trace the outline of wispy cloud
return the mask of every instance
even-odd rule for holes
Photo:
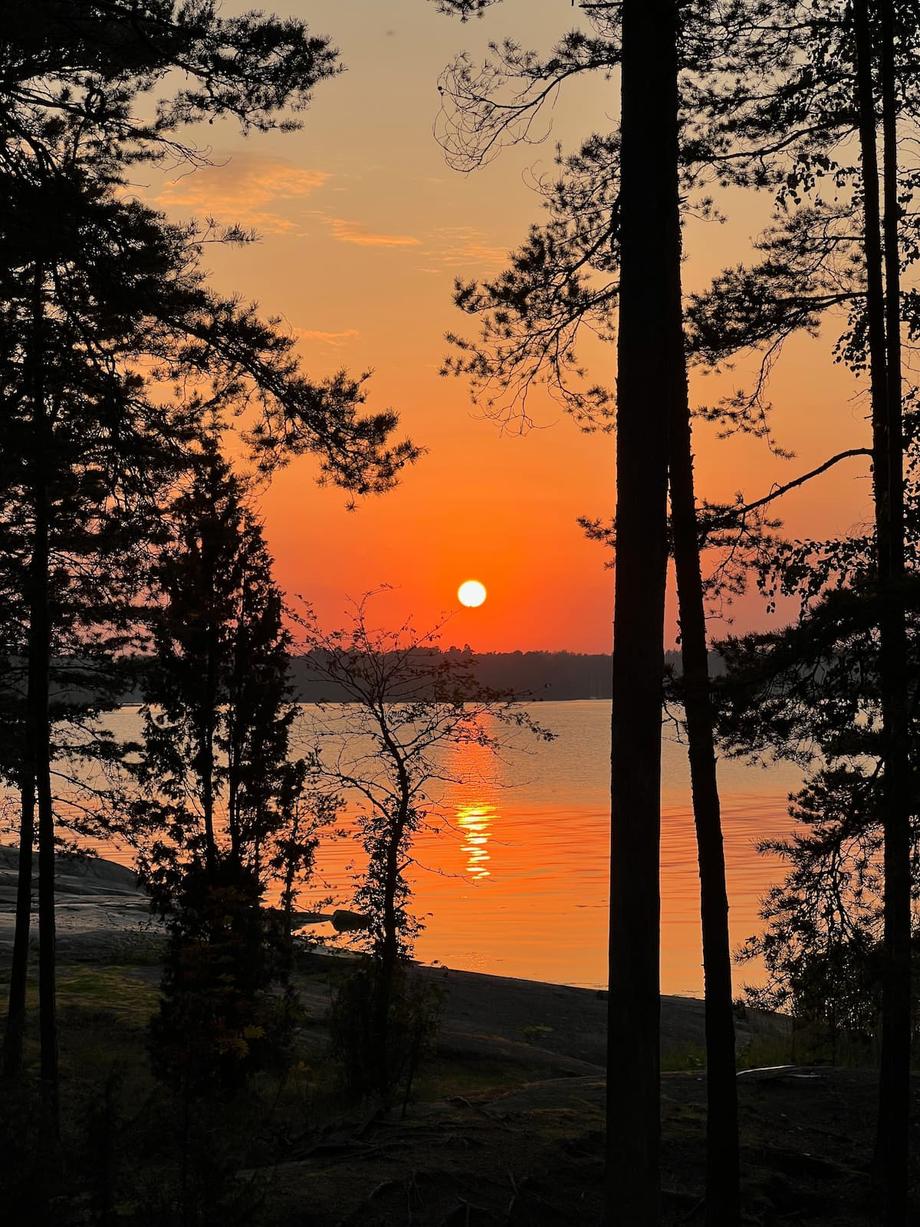
[[[444,227],[435,231],[425,253],[432,264],[436,264],[445,270],[468,270],[473,273],[487,269],[501,267],[506,263],[508,253],[507,248],[490,243],[487,236],[473,227]],[[430,272],[435,271],[430,265],[422,271]]]
[[[157,201],[163,206],[251,226],[267,233],[283,233],[294,229],[298,223],[284,213],[292,202],[306,199],[332,177],[324,170],[297,167],[287,162],[240,152],[224,163],[201,168],[169,184],[158,194]]]
[[[339,331],[331,331],[316,329],[293,328],[294,336],[299,340],[315,342],[338,348],[360,335],[357,329],[347,329]]]
[[[366,230],[360,223],[341,218],[329,218],[328,222],[332,236],[337,241],[359,246],[392,248],[419,246],[422,241],[412,235],[380,233]]]

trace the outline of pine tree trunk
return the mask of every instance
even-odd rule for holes
[[[47,1143],[56,1152],[59,1140],[59,1088],[56,984],[55,859],[53,801],[51,788],[48,707],[48,656],[46,652],[42,665],[43,678],[44,718],[39,735],[36,769],[36,787],[38,811],[38,838],[39,972],[42,1130]]]
[[[40,1042],[41,1138],[46,1161],[54,1163],[59,1143],[59,1096],[56,991],[56,947],[54,823],[50,771],[50,718],[49,705],[51,640],[49,580],[50,564],[49,534],[51,453],[43,375],[43,270],[36,268],[31,365],[32,435],[31,479],[34,521],[32,557],[30,567],[30,619],[28,643],[28,687],[27,736],[29,743],[29,763],[34,769],[38,817],[38,866]]]
[[[211,639],[206,666],[206,695],[201,730],[200,762],[201,768],[202,809],[205,838],[205,860],[208,873],[213,875],[217,865],[217,847],[214,826],[214,731],[217,713],[217,636],[212,627]]]
[[[873,348],[873,448],[878,578],[880,605],[880,646],[879,667],[884,739],[883,805],[884,851],[884,951],[882,981],[882,1030],[876,1170],[883,1184],[887,1227],[901,1227],[906,1223],[909,1180],[911,1006],[911,796],[907,678],[908,662],[904,598],[905,556],[901,352],[897,113],[894,56],[894,21],[891,0],[880,0],[882,119],[884,139],[884,326],[874,328],[884,333],[885,380],[875,380],[876,352]],[[863,164],[867,200],[871,190],[873,202],[866,212],[867,229],[878,235],[878,178],[875,148],[875,110],[871,93],[871,51],[865,3],[854,6],[862,28],[857,33],[861,61],[861,130],[865,129]],[[881,262],[869,272],[873,285],[869,309],[876,315],[881,309]],[[871,143],[873,156],[867,166],[865,149]],[[879,260],[873,244],[872,260]]]
[[[219,614],[212,606],[209,597],[207,609],[205,676],[205,690],[199,722],[199,755],[206,866],[209,876],[215,874],[218,858],[214,827],[215,787],[214,774],[215,764],[214,743],[218,717],[220,658]],[[213,577],[211,591],[216,587],[214,548],[205,532],[202,544],[202,560],[206,576]]]
[[[683,381],[683,344],[679,271],[680,241],[678,188],[676,10],[675,0],[624,0],[622,26],[621,208],[621,254],[618,355],[616,562],[613,659],[609,1001],[607,1072],[607,1222],[642,1227],[658,1223],[660,1194],[660,980],[660,791],[664,608],[667,561],[668,428]]]
[[[242,866],[242,835],[239,805],[239,767],[232,736],[231,735],[227,771],[227,830],[230,842],[230,859],[237,869]]]
[[[214,807],[213,764],[213,733],[208,728],[204,734],[202,746],[202,809],[205,838],[205,861],[208,872],[213,874],[216,868],[216,846],[213,817]]]
[[[709,1227],[734,1227],[740,1220],[739,1163],[735,1042],[727,888],[715,751],[706,626],[694,484],[690,409],[686,392],[671,424],[670,453],[671,518],[680,620],[684,701],[701,893],[701,917],[705,994],[707,1097],[706,1218]]]
[[[3,1077],[16,1079],[21,1073],[22,1068],[31,921],[33,847],[35,830],[35,803],[34,770],[24,765],[21,789],[21,814],[19,838],[17,889],[15,925],[3,1054]],[[23,756],[28,762],[28,750]],[[29,697],[27,692],[26,701],[28,707]]]

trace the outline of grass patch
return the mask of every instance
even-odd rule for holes
[[[661,1064],[662,1072],[693,1072],[705,1070],[705,1050],[701,1045],[688,1042],[683,1044],[672,1046],[662,1051],[661,1058]]]
[[[540,1075],[536,1072],[501,1060],[479,1059],[472,1061],[455,1061],[433,1056],[425,1061],[414,1081],[412,1091],[413,1099],[429,1102],[445,1098],[474,1096],[492,1090],[511,1090],[523,1085]]]
[[[813,1058],[813,1053],[806,1058],[803,1053],[796,1053],[792,1037],[777,1035],[758,1035],[754,1034],[750,1043],[738,1052],[736,1064],[738,1069],[759,1068],[810,1062]]]
[[[149,976],[141,974],[131,967],[79,965],[62,968],[58,980],[58,1000],[61,1011],[88,1011],[111,1015],[121,1023],[137,1029],[146,1026],[155,1010],[159,993],[158,983]]]

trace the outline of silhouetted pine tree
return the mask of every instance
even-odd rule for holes
[[[260,872],[263,847],[280,822],[277,805],[287,767],[289,733],[295,710],[290,700],[288,653],[291,638],[283,623],[283,604],[259,523],[246,501],[245,488],[220,454],[215,438],[204,438],[189,483],[170,504],[171,538],[151,572],[155,603],[151,613],[151,657],[145,681],[143,781],[161,796],[164,831],[170,836],[180,865],[198,859],[211,871],[223,860]]]
[[[625,0],[622,11],[620,162],[620,263],[617,383],[617,543],[613,654],[612,801],[608,1060],[607,1220],[653,1225],[659,1218],[660,918],[659,877],[661,725],[669,440],[685,385],[680,276],[681,243],[678,189],[677,4],[664,0],[653,3]]]
[[[720,133],[710,146],[712,160],[725,179],[772,187],[779,203],[775,225],[762,242],[765,258],[751,269],[730,269],[716,283],[716,293],[701,301],[695,322],[701,343],[724,355],[752,341],[764,347],[764,363],[753,394],[739,395],[723,408],[728,419],[762,433],[766,430],[766,377],[786,338],[803,327],[813,331],[827,310],[842,306],[849,312],[848,325],[837,346],[838,357],[869,377],[872,406],[872,455],[876,537],[876,603],[885,735],[884,766],[886,935],[877,1163],[886,1191],[886,1222],[901,1225],[907,1216],[910,1040],[910,902],[909,827],[912,788],[909,772],[903,526],[902,319],[913,322],[917,295],[901,293],[901,273],[916,260],[916,217],[904,204],[915,188],[916,166],[898,164],[907,153],[899,141],[899,126],[916,117],[914,77],[920,23],[913,7],[880,2],[735,5],[730,71],[714,85],[705,107]]]
[[[64,156],[82,158],[100,174],[121,178],[128,163],[171,156],[199,162],[207,159],[188,142],[188,126],[217,117],[232,117],[244,131],[297,128],[297,115],[308,107],[315,86],[339,72],[337,53],[326,38],[312,35],[303,21],[255,12],[225,17],[212,2],[172,0],[36,0],[28,4],[5,4],[0,12],[0,100],[0,157],[8,170],[21,170],[35,160],[47,167],[61,158],[60,132],[63,127],[77,137]]]
[[[119,681],[108,658],[119,651],[130,634],[130,601],[138,582],[137,555],[151,531],[150,500],[167,477],[181,439],[181,416],[152,408],[135,377],[119,363],[119,348],[137,344],[137,318],[123,305],[97,296],[118,258],[120,289],[163,271],[161,253],[146,252],[130,265],[111,249],[110,214],[95,212],[98,201],[82,195],[74,180],[57,175],[35,186],[6,178],[0,233],[6,271],[2,278],[5,324],[0,342],[0,371],[7,409],[2,425],[4,462],[0,476],[0,512],[5,550],[2,566],[5,632],[18,642],[24,662],[21,758],[8,766],[23,795],[17,923],[4,1062],[7,1073],[17,1073],[21,1060],[33,837],[32,816],[37,803],[39,858],[40,973],[43,1118],[49,1138],[57,1133],[57,1085],[54,932],[54,820],[51,774],[53,725],[87,728],[87,718],[117,692]],[[52,673],[60,684],[84,688],[83,701],[51,696]],[[111,745],[99,734],[87,749],[97,757],[111,757]],[[149,429],[151,416],[177,437],[167,444]],[[70,668],[53,667],[53,656],[71,655]]]
[[[573,156],[558,156],[559,175],[540,184],[550,221],[532,228],[526,242],[510,256],[508,269],[489,281],[456,284],[456,305],[483,323],[477,340],[451,334],[453,349],[444,371],[470,378],[476,399],[504,422],[527,426],[529,394],[542,383],[585,430],[602,428],[610,412],[611,394],[603,384],[591,383],[579,360],[579,340],[586,331],[612,342],[622,249],[620,140],[613,134],[591,136]],[[727,893],[713,734],[701,546],[704,539],[695,498],[689,400],[685,389],[672,406],[669,464],[672,548],[676,567],[683,666],[681,696],[685,709],[700,871],[707,1038],[707,1222],[724,1225],[738,1219],[738,1156],[734,1026]],[[450,162],[466,170],[489,158],[505,140],[531,139],[531,127],[543,103],[562,82],[575,73],[610,69],[619,62],[620,12],[613,4],[586,6],[596,34],[568,33],[544,60],[510,41],[492,49],[491,60],[478,71],[467,57],[458,58],[441,80],[445,103],[440,131]],[[682,5],[678,55],[682,67],[704,72],[718,60],[717,18],[706,5]],[[682,193],[704,212],[711,207],[699,190],[697,149],[680,147]],[[447,3],[441,7],[472,15],[471,6]],[[680,99],[684,112],[692,105],[692,95]],[[616,532],[599,533],[614,545]],[[743,553],[734,542],[734,559]]]
[[[827,541],[777,542],[758,579],[771,602],[782,594],[800,604],[799,619],[781,631],[738,637],[719,646],[729,670],[720,683],[720,732],[729,752],[791,760],[806,769],[805,784],[790,800],[797,830],[790,839],[765,841],[761,850],[780,855],[788,866],[785,880],[768,894],[763,913],[768,929],[745,946],[746,955],[763,957],[770,978],[764,990],[747,990],[751,1001],[827,1025],[833,1042],[848,1031],[868,1036],[876,1031],[882,1006],[885,868],[883,846],[885,732],[881,682],[881,645],[877,622],[876,543],[872,533]],[[905,507],[907,552],[916,553],[920,523],[916,469],[918,420],[915,410],[906,417],[909,446]],[[908,677],[915,680],[920,670],[920,606],[915,575],[905,581]],[[920,808],[915,794],[910,802],[912,901],[920,894],[916,855]],[[920,740],[920,724],[913,704],[908,728],[910,772],[916,777]],[[918,1024],[915,992],[912,1009],[914,1035]]]
[[[283,623],[283,606],[260,525],[246,502],[243,485],[220,454],[215,438],[204,438],[190,480],[168,509],[172,538],[153,567],[152,653],[145,682],[144,737],[138,777],[151,793],[144,822],[154,821],[157,835],[144,869],[171,931],[160,1012],[151,1033],[157,1070],[188,1095],[238,1083],[250,1070],[279,1055],[285,1044],[286,999],[271,992],[286,972],[287,937],[276,917],[261,907],[269,866],[263,856],[297,804],[288,759],[290,725],[296,712],[290,701],[287,652],[291,639]]]
[[[860,141],[862,155],[869,352],[872,395],[873,466],[880,639],[879,672],[883,726],[884,925],[882,995],[882,1037],[876,1162],[886,1195],[886,1221],[890,1227],[902,1227],[908,1216],[911,1048],[911,815],[914,791],[909,753],[908,661],[904,580],[905,568],[899,228],[898,139],[894,71],[894,24],[891,0],[879,0],[879,50],[876,64],[867,0],[854,0],[853,14],[856,48]],[[880,86],[884,145],[883,202],[880,207],[876,138],[879,116],[876,106],[876,80]],[[879,212],[883,213],[883,240]]]
[[[20,610],[31,679],[25,773],[13,771],[17,784],[35,775],[39,818],[44,814],[44,947],[42,958],[53,966],[53,826],[47,764],[51,753],[47,692],[52,645],[65,624],[59,593],[83,604],[78,642],[114,629],[127,636],[134,626],[133,609],[112,578],[116,562],[134,594],[143,582],[144,544],[159,534],[162,485],[182,468],[193,429],[205,413],[223,423],[255,400],[259,409],[246,421],[252,451],[265,472],[296,451],[321,451],[324,477],[352,491],[386,490],[414,451],[410,445],[387,446],[394,415],[360,416],[364,390],[342,374],[318,386],[306,379],[292,353],[292,340],[259,319],[253,308],[209,294],[198,269],[201,236],[195,227],[172,227],[147,208],[118,200],[108,186],[85,176],[78,165],[43,170],[36,164],[32,181],[6,175],[1,222],[5,263],[3,376],[8,390],[4,479],[5,515],[22,543],[10,562],[30,569],[33,607]],[[13,1031],[9,1069],[15,1071],[23,1000],[31,846],[29,788],[25,786],[16,969],[11,982]],[[52,975],[45,974],[45,1015],[53,1018]],[[186,391],[185,400],[174,400],[157,387],[165,381]],[[46,1043],[52,1085],[53,1029],[49,1022]]]
[[[124,183],[127,166],[169,153],[195,163],[206,159],[177,137],[178,129],[215,115],[235,117],[243,130],[296,127],[295,114],[307,106],[314,85],[337,72],[336,53],[326,40],[310,35],[303,23],[255,14],[223,19],[212,4],[176,4],[174,0],[40,0],[34,5],[8,5],[0,12],[0,166],[4,174],[4,207],[21,208],[23,194],[35,190],[39,210],[31,220],[39,249],[9,252],[11,277],[24,268],[34,270],[32,358],[19,364],[30,388],[37,431],[46,433],[49,413],[39,388],[50,389],[59,375],[38,370],[38,355],[49,353],[43,335],[55,310],[72,311],[85,331],[72,353],[130,384],[157,375],[198,382],[188,407],[192,416],[201,415],[199,397],[220,409],[257,386],[262,415],[252,423],[251,442],[266,470],[294,451],[311,450],[321,435],[326,475],[355,492],[388,488],[413,448],[385,446],[396,419],[391,413],[362,417],[363,385],[341,374],[319,385],[306,380],[291,355],[292,342],[259,320],[252,309],[207,294],[197,271],[196,229],[162,227],[159,218],[135,205],[117,201],[110,189]],[[43,485],[53,458],[31,451],[33,507],[36,511],[31,557],[35,577],[29,633],[33,658],[51,635],[38,576],[44,568]],[[19,927],[12,994],[21,1002],[23,990],[31,870],[30,789],[23,787]],[[53,857],[50,791],[40,782],[39,826],[44,833],[40,890],[47,965],[53,967]],[[47,687],[34,658],[27,724],[36,740]],[[162,284],[150,277],[142,288],[131,273],[151,246],[150,264],[165,258]],[[81,244],[88,214],[98,250],[108,244],[100,275]],[[48,1015],[53,1015],[52,974],[42,974]],[[52,219],[47,233],[34,227],[36,216]],[[10,1069],[20,1061],[15,1040],[10,1049]],[[143,379],[132,361],[150,364]],[[22,1006],[13,1006],[14,1035]],[[53,1061],[50,1021],[47,1060]],[[44,773],[41,747],[37,751],[39,773]]]

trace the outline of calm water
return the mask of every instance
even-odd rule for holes
[[[417,909],[426,926],[417,944],[417,957],[459,968],[594,987],[606,984],[606,925],[609,830],[609,702],[585,701],[535,704],[531,714],[557,734],[557,740],[499,762],[477,747],[465,747],[446,763],[448,773],[465,778],[463,785],[446,785],[440,800],[440,830],[417,837],[412,878]],[[777,876],[777,863],[754,852],[758,839],[790,830],[785,798],[799,783],[798,771],[786,766],[765,769],[725,760],[720,772],[734,944],[757,930],[758,901]],[[696,855],[685,748],[672,740],[664,741],[662,858],[663,992],[696,994],[702,991]],[[351,867],[359,865],[351,841],[328,841],[320,850],[316,868],[324,890],[347,902]],[[753,978],[753,969],[745,968],[738,977]]]
[[[593,987],[605,985],[608,832],[609,702],[585,701],[535,704],[531,713],[558,737],[500,761],[476,746],[450,750],[444,772],[466,782],[445,785],[438,799],[438,830],[419,834],[410,876],[414,888],[416,911],[426,923],[415,950],[419,959],[458,968]],[[757,855],[753,847],[760,838],[789,831],[786,795],[800,783],[797,771],[786,765],[765,769],[725,760],[720,769],[733,944],[757,930],[758,901],[778,875],[776,861]],[[664,742],[662,860],[663,992],[693,994],[701,993],[697,868],[685,748],[671,739]],[[303,909],[330,895],[334,906],[349,906],[354,874],[361,869],[361,855],[353,840],[329,838],[319,848],[315,888],[299,898]],[[111,719],[125,735],[136,732],[137,713],[126,710]],[[312,710],[304,706],[302,735],[306,741]],[[756,978],[753,968],[738,970],[738,980]],[[120,858],[116,849],[98,847],[99,853]]]

